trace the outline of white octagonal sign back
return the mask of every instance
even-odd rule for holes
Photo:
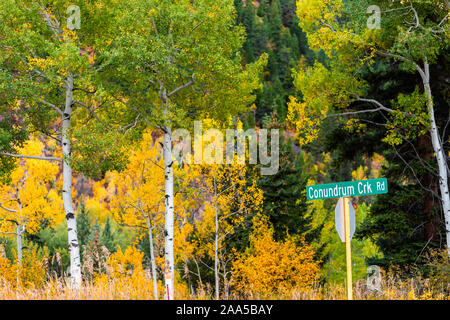
[[[345,228],[343,206],[344,205],[343,198],[339,198],[339,200],[335,208],[335,226],[339,236],[342,242],[345,242]],[[350,238],[351,240],[353,236],[356,228],[355,225],[355,211],[351,202],[347,197],[349,211],[350,225]]]

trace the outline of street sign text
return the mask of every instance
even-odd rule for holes
[[[338,183],[334,183],[319,185],[307,186],[307,200],[313,200],[346,197],[362,196],[369,195],[384,194],[388,192],[387,178],[382,178],[380,179],[376,179],[357,181],[353,181]]]

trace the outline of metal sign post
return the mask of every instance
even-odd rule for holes
[[[348,300],[353,300],[352,271],[351,248],[351,240],[350,233],[351,235],[350,226],[349,203],[349,198],[345,197],[343,203],[342,207],[344,212],[343,212],[345,224],[345,233],[346,253],[347,275],[347,294]]]

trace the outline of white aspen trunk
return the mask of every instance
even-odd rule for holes
[[[173,246],[174,242],[173,240],[174,234],[174,203],[173,172],[172,149],[172,135],[170,127],[164,127],[164,133],[163,152],[165,171],[165,231],[164,229],[165,244],[165,300],[174,300],[174,250]]]
[[[72,169],[68,161],[71,154],[71,150],[69,133],[70,133],[73,98],[73,76],[69,73],[66,84],[66,99],[62,122],[62,141],[63,163],[63,184],[62,195],[67,227],[70,258],[70,282],[71,288],[76,290],[80,288],[81,284],[81,269],[79,249],[79,245],[77,235],[77,228],[74,210],[72,200]]]
[[[430,130],[432,141],[432,143],[439,171],[439,184],[441,195],[441,201],[443,209],[445,222],[447,249],[450,257],[450,199],[448,183],[448,173],[447,169],[446,156],[444,152],[443,145],[441,140],[439,134],[435,119],[433,102],[431,89],[429,81],[430,81],[429,65],[427,61],[425,61],[425,66],[424,70],[425,76],[423,80],[424,87],[427,98],[427,104],[431,127]]]
[[[21,225],[18,222],[17,226],[16,231],[17,253],[17,262],[19,267],[23,266],[22,265],[23,250],[22,239],[22,234],[25,230],[25,227]]]
[[[218,214],[217,201],[217,197],[216,182],[214,177],[214,194],[215,192],[214,199],[215,219],[215,254],[214,263],[215,283],[215,296],[216,300],[219,300],[219,284],[218,263],[218,232],[219,228],[218,223]]]
[[[22,234],[25,230],[25,225],[21,226],[18,222],[17,224],[16,232],[17,252],[17,264],[18,266],[16,274],[16,278],[17,288],[19,287],[20,281],[20,277],[22,264],[23,252],[22,238]],[[21,206],[20,209],[21,211]]]
[[[154,296],[154,300],[158,300],[157,280],[156,267],[155,259],[154,254],[154,248],[152,232],[152,228],[151,223],[149,218],[147,218],[149,234],[149,239],[151,262],[152,274],[153,282]]]
[[[22,265],[23,250],[22,239],[22,234],[25,230],[25,225],[22,226],[17,220],[16,235],[16,239],[17,245],[16,243],[17,251],[17,258],[18,266],[21,267]],[[16,193],[17,201],[19,213],[22,218],[22,208],[23,210],[22,203],[20,197],[19,189],[17,186]]]

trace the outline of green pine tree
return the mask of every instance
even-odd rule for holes
[[[270,33],[271,39],[276,46],[278,47],[280,43],[280,35],[283,28],[283,22],[282,17],[281,6],[279,0],[275,0],[273,1],[272,1],[271,5],[268,11],[268,16],[270,24]]]
[[[287,234],[305,235],[307,241],[312,241],[316,239],[319,234],[319,230],[314,230],[311,225],[313,219],[308,214],[308,205],[306,199],[306,188],[307,180],[303,172],[303,159],[301,151],[295,157],[291,139],[285,139],[282,135],[280,138],[280,167],[277,174],[269,176],[263,176],[259,181],[259,187],[264,191],[263,208],[263,214],[269,215],[270,219],[274,226],[275,230],[275,236],[278,241],[286,238]]]
[[[82,248],[88,244],[90,233],[91,235],[91,222],[88,214],[86,210],[84,201],[82,199],[80,206],[79,212],[76,217],[77,227],[77,233],[80,246]],[[81,259],[83,259],[83,251],[81,250],[80,249]]]
[[[105,222],[105,225],[101,237],[103,241],[103,244],[107,247],[110,252],[115,252],[116,250],[116,246],[112,230],[111,224],[111,220],[108,216]]]
[[[253,5],[247,5],[243,8],[242,15],[242,23],[246,30],[247,38],[245,43],[243,47],[244,53],[245,58],[247,63],[255,62],[255,47],[257,44],[256,37],[257,31],[256,18],[256,14]]]

